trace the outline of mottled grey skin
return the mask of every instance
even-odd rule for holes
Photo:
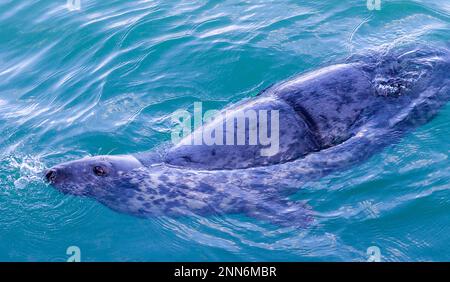
[[[280,111],[280,149],[278,154],[270,157],[261,157],[258,146],[176,146],[162,153],[150,152],[124,156],[99,156],[61,164],[46,172],[47,177],[53,186],[65,193],[91,197],[116,211],[144,217],[165,215],[174,216],[199,215],[203,216],[227,213],[240,213],[280,225],[304,226],[311,218],[311,213],[303,203],[289,201],[288,196],[308,181],[365,160],[383,147],[393,142],[410,130],[430,120],[450,98],[449,83],[450,59],[448,49],[435,49],[422,46],[381,51],[365,56],[356,56],[342,64],[334,65],[295,77],[262,91],[257,97],[249,99],[229,108],[238,111],[245,109],[276,109]],[[104,173],[100,177],[92,170],[99,165]]]

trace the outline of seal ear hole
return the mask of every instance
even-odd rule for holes
[[[93,171],[95,175],[100,176],[106,176],[107,172],[105,168],[101,166],[94,166]]]

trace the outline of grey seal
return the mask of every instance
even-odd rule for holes
[[[170,216],[175,217],[195,215],[204,216],[237,213],[257,218],[274,224],[303,226],[312,219],[310,210],[306,204],[300,201],[291,201],[288,196],[298,190],[305,182],[364,161],[382,148],[394,142],[409,131],[429,121],[450,98],[449,85],[450,61],[448,48],[434,48],[421,45],[390,48],[364,55],[355,55],[340,63],[295,76],[262,91],[255,97],[247,99],[227,108],[230,112],[239,112],[248,109],[279,111],[279,151],[273,155],[263,157],[260,153],[261,145],[228,146],[222,145],[176,145],[162,152],[146,152],[127,155],[89,157],[56,165],[45,172],[45,177],[50,184],[63,193],[93,198],[108,207],[119,212],[143,217],[156,216]],[[194,136],[211,123],[193,132]]]

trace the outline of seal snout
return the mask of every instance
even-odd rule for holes
[[[48,182],[52,184],[53,183],[55,183],[57,175],[57,170],[53,168],[48,170],[45,173],[45,178],[47,181]]]

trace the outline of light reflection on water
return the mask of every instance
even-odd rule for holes
[[[444,1],[383,1],[381,11],[368,11],[364,1],[300,1],[225,1],[104,1],[82,0],[80,11],[69,11],[63,1],[3,1],[0,5],[0,110],[0,260],[66,261],[66,247],[74,245],[81,247],[83,260],[107,260],[347,260],[366,261],[368,246],[379,246],[383,260],[450,260],[447,243],[450,223],[448,193],[450,180],[448,139],[450,124],[450,107],[443,109],[438,117],[361,165],[326,177],[302,187],[296,197],[307,201],[315,213],[317,223],[306,229],[279,228],[237,215],[220,217],[172,219],[168,218],[140,219],[116,213],[91,200],[61,195],[41,182],[41,170],[54,164],[88,155],[131,153],[149,150],[170,139],[170,114],[178,109],[186,109],[199,99],[219,109],[230,103],[255,94],[266,87],[297,73],[341,60],[358,50],[383,44],[419,40],[449,42],[449,5]]]

